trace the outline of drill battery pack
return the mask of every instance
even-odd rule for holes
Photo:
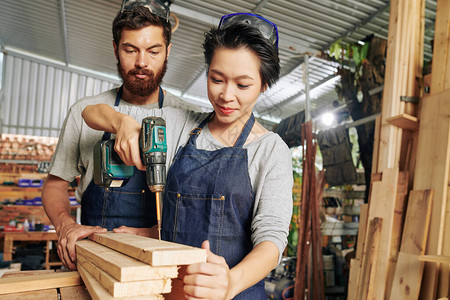
[[[94,183],[101,187],[121,187],[125,185],[132,176],[134,171],[134,166],[127,166],[121,159],[114,149],[115,139],[110,139],[112,140],[100,141],[94,145]]]

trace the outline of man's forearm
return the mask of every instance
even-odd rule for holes
[[[123,118],[127,116],[115,111],[113,108],[108,105],[104,104],[98,104],[96,105],[89,105],[82,111],[82,116],[87,125],[93,129],[98,130],[114,133],[117,133],[117,130],[120,125]]]
[[[68,183],[57,177],[49,175],[45,183],[42,194],[42,200],[45,211],[55,228],[58,234],[61,226],[75,222],[71,216],[70,211],[70,204],[68,196]]]

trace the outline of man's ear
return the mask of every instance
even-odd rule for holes
[[[118,47],[114,41],[113,39],[112,43],[113,41],[114,53],[114,54],[117,60],[119,61],[118,52]]]
[[[167,48],[166,59],[168,59],[172,45],[172,43],[170,43]]]

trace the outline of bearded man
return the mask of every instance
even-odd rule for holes
[[[103,134],[88,127],[81,118],[81,113],[87,105],[105,103],[112,106],[139,105],[148,108],[159,108],[167,106],[198,111],[197,107],[189,104],[162,89],[160,85],[164,76],[171,47],[171,26],[169,20],[170,9],[158,0],[124,0],[122,6],[113,23],[113,44],[119,73],[124,83],[119,89],[113,89],[98,95],[78,100],[70,109],[64,123],[43,190],[42,197],[43,206],[54,226],[58,237],[58,255],[65,266],[71,269],[76,269],[75,242],[95,232],[115,231],[157,236],[155,226],[157,222],[154,195],[147,187],[145,173],[135,168],[133,176],[123,188],[101,188],[93,182],[93,147],[97,142],[111,138],[108,133]],[[68,189],[69,184],[80,174],[80,179],[76,192],[76,200],[81,203],[81,225],[76,223],[71,216]]]

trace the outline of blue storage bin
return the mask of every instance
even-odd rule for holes
[[[19,187],[29,187],[31,183],[31,180],[29,179],[19,179],[18,184]]]
[[[33,201],[34,203],[33,199],[24,199],[23,201],[23,205],[33,205],[34,204]]]
[[[42,205],[42,201],[41,197],[35,197],[33,200],[33,205],[40,206]]]
[[[41,179],[33,179],[31,180],[30,181],[30,185],[28,186],[33,187],[42,187],[43,183],[43,180]]]

